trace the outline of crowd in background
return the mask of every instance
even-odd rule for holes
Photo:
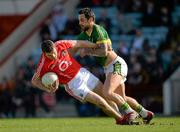
[[[77,7],[77,10],[82,7],[91,7],[96,10],[100,14],[96,14],[96,23],[102,25],[108,32],[113,44],[114,49],[118,55],[125,59],[128,65],[128,75],[126,84],[127,86],[127,93],[137,98],[139,102],[149,109],[155,112],[162,112],[162,84],[176,69],[180,63],[180,19],[176,20],[173,15],[178,7],[179,11],[180,5],[179,1],[165,0],[146,0],[148,1],[138,0],[81,0]],[[5,78],[0,85],[0,107],[0,117],[16,117],[16,112],[18,108],[24,109],[24,117],[36,117],[36,112],[37,108],[42,107],[47,114],[51,112],[52,107],[58,102],[71,100],[71,97],[63,90],[65,89],[61,86],[55,94],[49,94],[37,89],[33,88],[30,82],[38,60],[37,54],[32,54],[22,65],[18,66],[16,76],[10,80]],[[80,33],[80,29],[78,25],[78,15],[74,18],[68,17],[63,8],[63,5],[57,4],[54,8],[50,16],[42,26],[40,33],[41,40],[50,39],[54,41],[61,39],[75,39],[77,34]],[[103,82],[105,77],[103,73],[103,69],[96,63],[93,57],[86,57],[82,59],[77,54],[76,58],[80,63],[94,74]],[[78,114],[81,116],[96,116],[102,113],[101,111],[95,107],[89,104],[82,104],[74,100],[77,107]],[[153,30],[156,29],[167,29],[160,32],[165,36],[155,42],[151,41],[152,37],[145,37],[148,35],[144,31],[145,28]],[[116,14],[108,14],[109,12],[105,9],[115,9],[117,10]],[[129,14],[136,16],[140,16],[137,21],[131,19],[128,15]],[[152,99],[152,91],[155,91],[155,95]],[[112,15],[116,18],[112,19]],[[125,39],[121,39],[123,35]]]

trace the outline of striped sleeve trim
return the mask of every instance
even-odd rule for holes
[[[41,72],[43,65],[44,67],[45,58],[43,55],[40,63],[37,69],[36,73],[39,77]]]
[[[99,44],[103,44],[104,43],[111,44],[111,40],[109,39],[105,39],[107,40],[100,40],[95,43]]]

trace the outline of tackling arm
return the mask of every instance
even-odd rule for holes
[[[89,41],[79,40],[75,40],[77,41],[73,41],[73,47],[76,48],[97,48],[99,45],[93,43]]]
[[[94,56],[103,57],[108,55],[108,44],[103,44],[105,43],[101,44],[96,44],[99,45],[98,48],[94,49],[90,48],[92,49],[84,49],[83,53],[84,51],[86,55]]]

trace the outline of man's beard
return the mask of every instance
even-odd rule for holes
[[[81,26],[81,30],[84,32],[86,32],[89,28],[90,27],[86,27],[82,28]]]

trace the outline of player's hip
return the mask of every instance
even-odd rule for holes
[[[86,96],[89,91],[89,90],[93,90],[97,85],[99,81],[100,80],[96,77],[94,75],[84,68],[80,68],[80,69],[76,76],[67,84],[68,86],[67,88],[66,86],[66,91],[70,94],[76,98],[80,100],[83,100],[85,96]]]
[[[116,59],[118,55],[112,50],[110,51],[108,51],[108,53],[106,61],[104,67],[106,67],[110,64]]]
[[[128,67],[124,59],[118,56],[112,61],[112,62],[105,67],[104,66],[104,71],[107,76],[109,73],[118,74],[123,75],[121,76],[126,77],[127,76],[128,68]]]

